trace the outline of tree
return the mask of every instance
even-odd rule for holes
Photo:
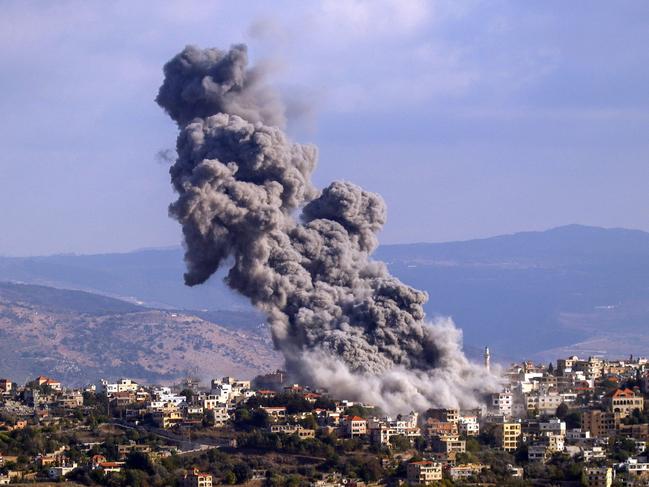
[[[252,472],[250,467],[244,463],[236,463],[233,468],[233,472],[236,478],[236,483],[243,483],[249,480],[251,477]]]
[[[187,404],[191,403],[192,398],[194,394],[194,393],[191,389],[187,388],[184,388],[180,393],[180,395],[185,396],[186,400]]]
[[[390,443],[396,451],[404,451],[410,448],[411,444],[410,439],[403,435],[395,435],[390,438]]]
[[[154,472],[153,466],[148,456],[144,453],[136,451],[133,451],[127,456],[125,465],[127,469],[134,469],[143,471],[149,474],[153,474]]]
[[[569,407],[564,403],[562,403],[557,407],[556,412],[556,416],[560,419],[562,420],[566,418],[569,412]]]

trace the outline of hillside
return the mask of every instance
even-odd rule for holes
[[[9,377],[20,382],[40,374],[51,375],[71,384],[84,384],[102,377],[111,378],[126,376],[151,382],[173,382],[190,372],[204,379],[225,375],[232,375],[251,378],[261,371],[273,369],[281,365],[280,357],[273,349],[265,330],[255,330],[253,325],[241,330],[233,330],[190,313],[146,308],[117,300],[84,292],[60,290],[40,286],[0,283],[0,376]]]
[[[467,350],[477,350],[488,344],[493,350],[496,358],[506,360],[533,355],[541,359],[559,353],[575,352],[616,355],[630,353],[649,354],[649,340],[643,336],[649,319],[649,234],[641,231],[569,225],[542,232],[527,232],[461,242],[388,245],[379,248],[375,256],[386,261],[393,272],[406,283],[428,291],[430,300],[426,308],[430,315],[450,315],[464,331]],[[204,286],[188,288],[182,284],[183,262],[180,248],[135,251],[131,253],[82,256],[59,256],[24,258],[0,258],[0,279],[22,281],[91,291],[162,309],[200,309],[202,318],[231,324],[234,329],[256,320],[223,315],[223,309],[241,313],[254,313],[245,301],[228,290],[221,282],[222,276],[214,277]]]

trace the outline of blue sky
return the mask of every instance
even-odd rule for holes
[[[336,179],[347,179],[382,194],[389,206],[389,220],[382,235],[382,242],[442,241],[473,238],[573,223],[649,229],[649,136],[649,1],[438,1],[434,0],[264,1],[73,1],[41,2],[4,0],[0,20],[0,208],[0,255],[125,251],[136,248],[180,244],[180,227],[167,217],[166,207],[173,198],[165,165],[155,159],[156,151],[174,146],[176,128],[153,101],[162,78],[161,65],[187,44],[222,48],[238,42],[248,42],[252,59],[271,64],[273,82],[294,104],[303,108],[288,126],[294,139],[319,145],[320,160],[315,179],[321,187]]]

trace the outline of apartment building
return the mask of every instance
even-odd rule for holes
[[[433,482],[442,481],[442,464],[438,462],[428,461],[419,461],[415,462],[410,462],[407,466],[407,479],[410,484],[431,485]]]
[[[521,433],[521,424],[517,422],[504,422],[496,425],[494,433],[498,447],[506,451],[511,452],[515,451],[518,446]]]

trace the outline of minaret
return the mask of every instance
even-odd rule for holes
[[[488,372],[489,370],[490,372],[490,352],[488,346],[486,346],[484,352],[484,366]]]

